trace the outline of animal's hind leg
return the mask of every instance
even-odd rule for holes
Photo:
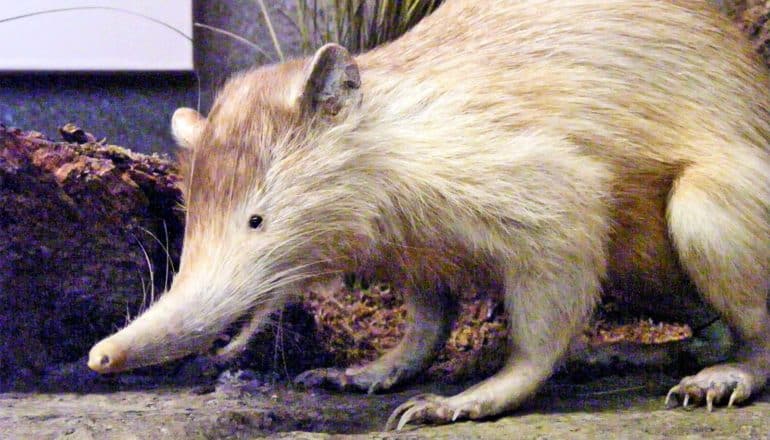
[[[690,402],[697,404],[705,402],[711,411],[714,403],[726,403],[730,406],[746,399],[763,388],[770,373],[770,318],[767,307],[770,260],[770,164],[761,154],[738,161],[723,160],[712,166],[692,166],[684,171],[672,189],[667,214],[670,233],[683,266],[705,299],[717,310],[732,329],[739,343],[734,362],[716,365],[703,370],[695,376],[686,377],[670,391],[666,400],[668,404],[672,396],[677,396],[686,407]]]
[[[442,290],[436,291],[406,288],[404,298],[407,307],[409,323],[404,336],[397,346],[374,361],[363,365],[346,369],[326,368],[306,371],[294,380],[306,386],[319,386],[344,390],[357,390],[371,393],[386,390],[413,377],[429,366],[438,351],[443,345],[451,329],[453,306],[447,291]]]

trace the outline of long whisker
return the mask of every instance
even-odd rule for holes
[[[155,241],[161,247],[164,252],[166,259],[165,278],[164,282],[165,290],[168,290],[169,284],[169,267],[171,267],[172,273],[176,273],[174,268],[169,249],[168,244],[168,236],[169,238],[167,227],[165,220],[164,221],[165,244],[151,231],[143,227],[139,226],[139,230],[140,229],[152,237]]]
[[[285,355],[285,351],[283,348],[284,341],[283,338],[284,327],[283,322],[283,309],[281,309],[279,313],[278,328],[277,326],[274,348],[274,367],[277,367],[277,358],[280,352],[280,355],[285,376],[287,379],[289,376],[287,362]]]
[[[170,267],[172,273],[176,276],[176,271],[174,266],[173,261],[169,252],[169,236],[168,227],[166,221],[163,221],[165,240],[165,244],[164,248],[166,256],[166,274],[164,283],[164,287],[167,291],[169,287],[168,283],[169,281],[168,272]]]
[[[151,260],[148,254],[144,245],[137,238],[137,243],[138,243],[143,253],[146,263],[147,263],[150,280],[150,301],[151,305],[155,301],[154,296],[155,292],[154,287],[155,286],[154,273]]]

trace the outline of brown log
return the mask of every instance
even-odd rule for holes
[[[27,133],[0,126],[0,338],[3,348],[0,352],[0,379],[34,375],[57,363],[74,361],[83,356],[92,342],[126,322],[127,314],[135,315],[144,302],[149,303],[151,293],[162,288],[167,270],[178,257],[184,220],[177,206],[179,196],[172,162],[160,156],[142,156],[112,145],[53,142],[38,133]],[[167,258],[165,247],[171,251]]]

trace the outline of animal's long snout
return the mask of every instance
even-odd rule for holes
[[[96,344],[89,352],[88,367],[93,370],[99,373],[109,373],[115,371],[121,371],[124,367],[127,356],[125,347],[109,338]]]
[[[207,316],[202,307],[194,302],[195,295],[187,295],[183,292],[172,290],[161,297],[154,305],[123,329],[95,344],[89,352],[88,367],[99,373],[110,373],[123,371],[139,367],[162,363],[205,350],[210,346],[218,331],[217,323],[204,319],[196,313]]]
[[[251,335],[258,330],[270,310],[251,307],[246,303],[235,301],[215,301],[195,290],[186,290],[189,285],[177,283],[145,312],[121,330],[94,345],[89,352],[88,367],[99,373],[113,373],[175,360],[191,354],[215,354],[221,359],[226,359],[239,354],[247,344]],[[221,340],[226,340],[227,344],[221,348],[215,344]],[[228,298],[223,293],[216,297]],[[215,353],[211,353],[214,348],[218,349]]]

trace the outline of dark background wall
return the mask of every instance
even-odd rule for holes
[[[75,123],[99,138],[106,137],[110,143],[121,145],[141,152],[170,152],[174,144],[169,129],[170,115],[179,106],[197,107],[198,98],[198,82],[194,74],[53,74],[19,73],[14,74],[0,74],[0,123],[9,126],[39,131],[53,138],[58,138],[57,128],[68,122]],[[242,43],[205,29],[196,28],[194,32],[194,52],[196,68],[200,80],[201,108],[204,112],[209,108],[216,90],[230,74],[253,65],[274,61],[277,57],[262,14],[254,0],[231,0],[213,1],[197,0],[195,4],[194,18],[196,22],[218,27],[243,36],[256,43],[269,54],[270,58]],[[267,0],[268,9],[286,55],[296,55],[299,37],[292,20],[294,0]],[[182,37],[169,33],[169,39]],[[41,32],[53,32],[41,28]]]

